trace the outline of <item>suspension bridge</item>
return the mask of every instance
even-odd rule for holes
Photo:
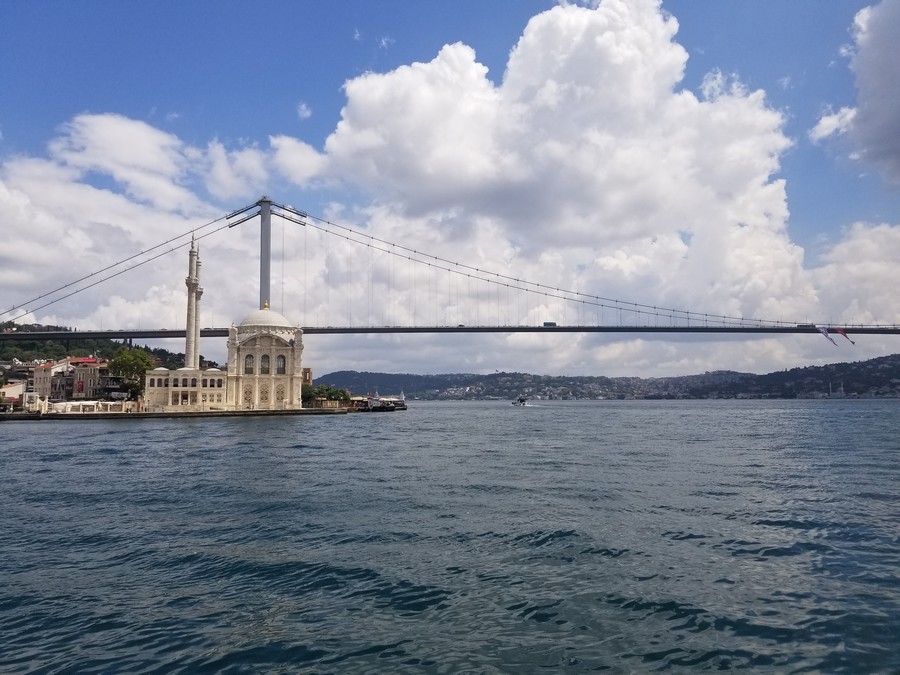
[[[264,197],[252,204],[18,304],[6,312],[13,321],[60,302],[186,247],[192,240],[200,240],[257,218],[260,222],[259,307],[265,306],[271,300],[272,254],[272,217],[314,233],[323,242],[336,241],[342,246],[363,248],[360,268],[344,262],[346,297],[333,300],[330,295],[334,282],[327,279],[328,270],[320,270],[325,306],[336,309],[336,320],[308,322],[302,326],[305,334],[525,333],[736,334],[753,335],[770,334],[900,334],[900,324],[839,324],[740,317],[630,302],[534,282],[437,256],[320,218]],[[118,340],[184,338],[186,329],[174,327],[62,331],[14,331],[0,333],[0,340],[17,341],[91,339]],[[229,328],[200,328],[200,337],[225,337]],[[400,309],[387,309],[377,301],[384,295],[399,301]],[[376,279],[386,286],[386,293],[376,293]],[[331,263],[340,268],[342,259],[335,254]],[[304,239],[304,268],[307,257]]]

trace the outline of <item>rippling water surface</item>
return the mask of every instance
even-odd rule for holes
[[[750,668],[778,672],[899,672],[900,662],[900,468],[898,464],[898,401],[696,402],[549,402],[521,408],[502,403],[413,403],[406,413],[305,418],[4,423],[0,430],[0,672],[526,672],[609,670],[616,672]]]

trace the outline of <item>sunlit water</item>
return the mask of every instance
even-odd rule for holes
[[[900,672],[900,401],[892,401],[554,402],[517,407],[504,403],[411,403],[409,412],[341,417],[0,423],[0,672],[447,672],[499,673],[729,669],[782,672]]]

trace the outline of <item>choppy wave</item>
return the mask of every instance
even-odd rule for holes
[[[325,419],[146,421],[124,424],[11,424],[1,451],[0,610],[0,671],[29,673],[96,672],[475,672],[753,670],[777,672],[900,672],[900,534],[900,474],[890,432],[900,420],[894,404],[861,402],[628,403],[552,404],[509,412],[507,405],[420,404],[403,414]]]

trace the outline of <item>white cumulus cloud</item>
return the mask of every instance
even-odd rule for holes
[[[900,0],[885,0],[858,13],[855,24],[856,47],[852,62],[858,91],[858,110],[855,121],[857,137],[866,158],[882,166],[888,179],[900,184],[900,44],[897,39],[900,29]]]
[[[244,148],[230,153],[218,140],[209,144],[206,154],[209,164],[209,169],[206,178],[207,188],[212,195],[222,200],[247,197],[259,193],[264,190],[269,173],[267,169],[268,156],[256,148]]]
[[[810,130],[809,135],[810,139],[815,143],[831,136],[844,134],[851,129],[857,112],[855,108],[848,107],[844,107],[836,112],[828,112],[822,116],[814,127]]]
[[[109,176],[121,184],[128,194],[139,200],[146,200],[163,206],[189,210],[198,207],[198,199],[182,184],[189,169],[186,160],[183,143],[174,135],[164,132],[146,123],[114,114],[81,114],[62,127],[61,134],[50,143],[50,156],[57,161],[86,173],[95,172]]]

